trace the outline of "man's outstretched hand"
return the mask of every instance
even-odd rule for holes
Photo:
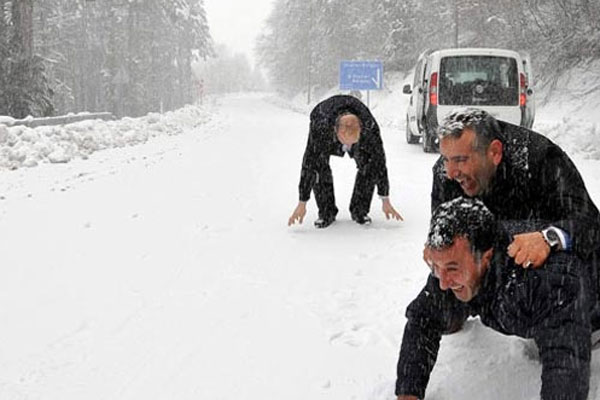
[[[306,202],[304,202],[300,201],[293,212],[288,221],[288,226],[290,226],[297,222],[301,225],[306,214]]]
[[[391,218],[398,220],[403,221],[403,219],[401,215],[395,210],[390,201],[389,198],[384,198],[382,201],[382,210],[388,220]]]

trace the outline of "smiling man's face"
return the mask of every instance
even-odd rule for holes
[[[464,237],[456,237],[452,246],[439,250],[428,248],[428,256],[433,274],[439,279],[440,288],[445,291],[450,289],[460,301],[467,302],[478,294],[482,281],[489,264],[492,253],[492,249],[486,250],[480,260],[472,253],[469,241]]]
[[[457,181],[466,195],[472,197],[484,193],[489,189],[492,179],[496,172],[496,169],[502,158],[502,144],[499,140],[495,140],[485,149],[481,150],[476,148],[476,134],[471,128],[465,128],[461,136],[457,138],[450,136],[444,137],[440,142],[440,152],[443,158],[445,171],[448,178]]]

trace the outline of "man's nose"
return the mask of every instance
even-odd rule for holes
[[[446,290],[451,286],[450,279],[449,281],[448,276],[445,272],[441,271],[437,273],[440,289],[445,291]]]
[[[456,167],[454,163],[447,163],[446,168],[446,173],[449,179],[456,179],[460,174],[460,170]]]

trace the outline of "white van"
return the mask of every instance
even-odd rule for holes
[[[484,109],[498,119],[529,128],[533,125],[535,110],[531,65],[528,56],[511,50],[484,48],[456,48],[434,51],[426,51],[419,56],[415,69],[412,87],[409,83],[403,87],[403,93],[411,95],[407,112],[406,139],[409,144],[418,143],[421,137],[425,153],[436,151],[438,146],[436,131],[438,124],[446,114],[457,108],[470,106]]]

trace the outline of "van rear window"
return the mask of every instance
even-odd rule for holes
[[[517,62],[514,58],[493,56],[454,56],[441,58],[438,94],[439,105],[519,105],[519,87]]]

